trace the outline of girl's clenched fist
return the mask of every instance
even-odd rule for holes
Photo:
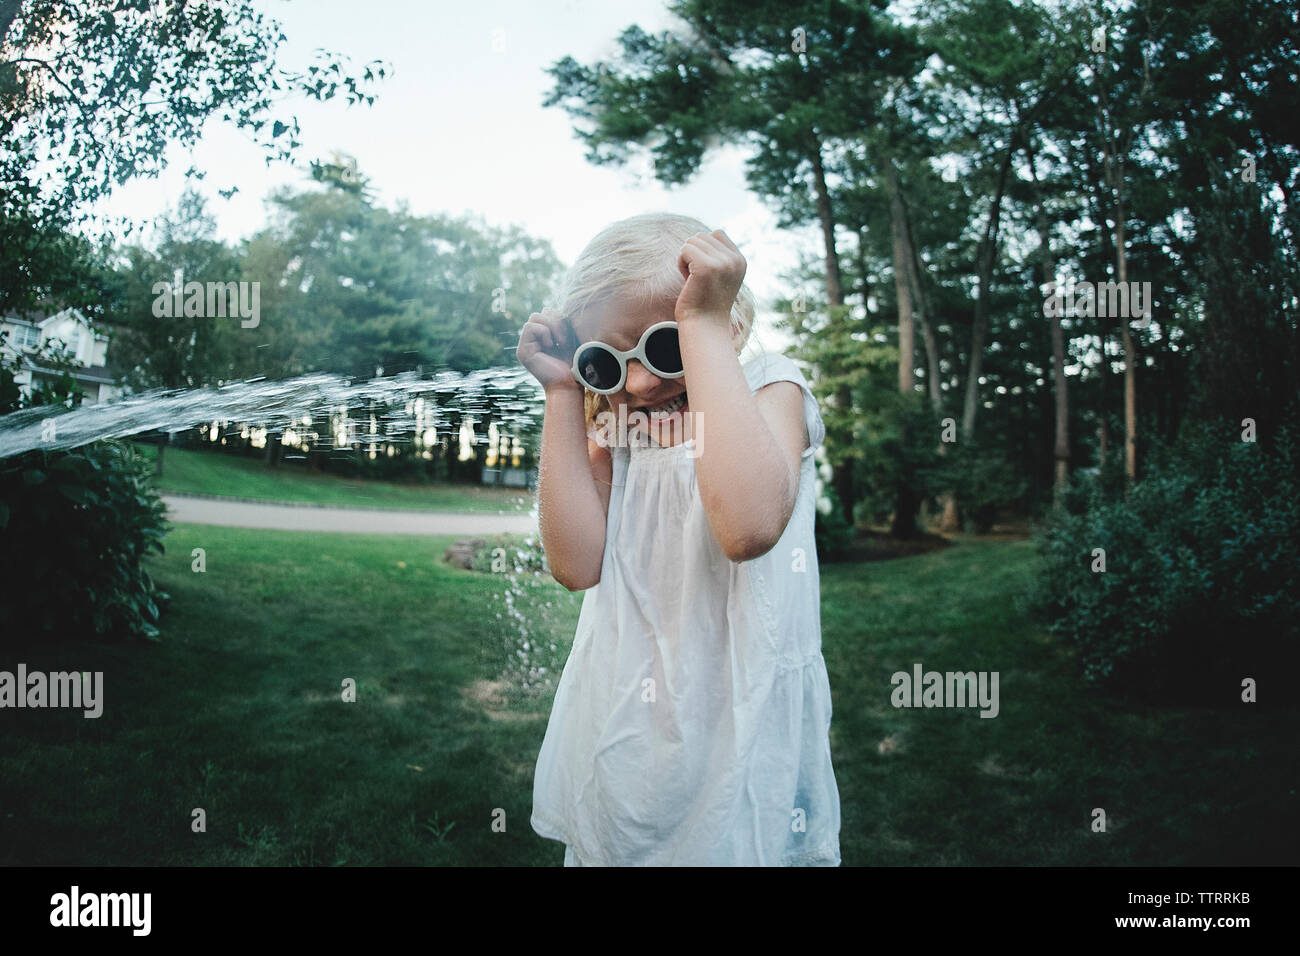
[[[678,322],[688,321],[697,316],[710,316],[729,323],[731,310],[746,273],[747,263],[740,251],[721,229],[710,233],[699,232],[685,242],[678,259],[678,267],[687,279],[675,305],[675,317]]]
[[[571,386],[579,391],[581,387],[572,376],[572,362],[579,343],[569,320],[554,310],[546,309],[539,313],[533,313],[522,329],[516,353],[519,360],[545,389],[554,386]]]

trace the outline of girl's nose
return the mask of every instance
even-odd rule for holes
[[[624,386],[626,391],[634,395],[652,393],[659,387],[662,380],[651,372],[638,360],[633,359],[628,361],[627,378]]]

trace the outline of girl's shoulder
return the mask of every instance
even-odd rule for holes
[[[799,386],[804,396],[804,416],[809,438],[809,445],[804,452],[805,457],[812,454],[815,448],[824,441],[826,433],[817,400],[805,375],[793,359],[782,353],[776,352],[768,353],[764,352],[754,356],[743,364],[744,372],[752,392],[775,382],[790,381]]]
[[[743,363],[742,367],[752,391],[765,385],[780,381],[792,381],[804,388],[810,389],[808,382],[802,370],[789,356],[778,352],[763,352],[755,355]]]

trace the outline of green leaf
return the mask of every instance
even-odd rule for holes
[[[100,500],[98,496],[84,487],[79,485],[61,484],[56,486],[59,492],[71,500],[79,504],[99,504]]]

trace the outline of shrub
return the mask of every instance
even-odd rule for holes
[[[1202,695],[1209,682],[1238,684],[1242,677],[1279,673],[1295,663],[1300,624],[1300,459],[1294,430],[1282,430],[1272,447],[1202,434],[1149,464],[1148,473],[1127,495],[1109,493],[1098,479],[1077,480],[1038,536],[1046,567],[1038,586],[1037,605],[1049,615],[1052,630],[1077,648],[1087,681],[1163,693]],[[1105,551],[1105,573],[1093,571],[1094,548]]]
[[[549,572],[546,563],[545,551],[540,540],[532,536],[525,538],[520,542],[510,535],[498,535],[477,552],[472,560],[473,571],[492,572],[495,560],[503,559],[505,573],[530,573]],[[500,548],[505,555],[494,554]]]
[[[941,476],[941,459],[936,438],[940,433],[940,423],[923,395],[919,391],[903,395],[896,392],[896,371],[887,388],[872,395],[869,405],[854,428],[854,455],[851,459],[856,500],[853,512],[853,523],[861,527],[877,527],[888,524],[905,536],[910,534],[916,511],[922,500],[940,489],[935,479]],[[911,515],[896,514],[900,505],[913,511]],[[899,487],[908,489],[910,494],[900,499]]]
[[[0,607],[0,634],[8,640],[39,636],[158,637],[159,607],[169,596],[158,590],[141,561],[151,549],[163,553],[162,539],[166,532],[165,506],[150,483],[148,462],[125,442],[101,441],[70,451],[34,451],[0,461],[0,575],[7,595]]]
[[[934,468],[933,484],[953,494],[962,515],[966,531],[981,534],[989,533],[1001,510],[1022,501],[1028,491],[1028,483],[1000,450],[968,441],[951,444],[949,452]]]
[[[816,549],[819,563],[829,563],[840,559],[853,540],[854,528],[843,515],[843,509],[839,498],[833,486],[828,483],[822,489],[821,495],[830,501],[829,514],[823,514],[820,509],[815,509],[814,532]]]

